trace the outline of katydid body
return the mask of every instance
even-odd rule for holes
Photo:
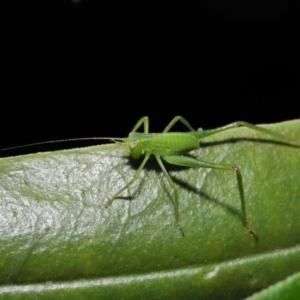
[[[242,220],[243,224],[254,237],[258,240],[258,235],[249,223],[246,216],[244,190],[241,173],[239,169],[236,165],[224,165],[201,161],[195,158],[184,155],[193,150],[199,148],[199,140],[205,137],[216,134],[223,131],[242,126],[248,127],[253,130],[267,134],[275,138],[286,142],[292,145],[297,145],[294,141],[284,136],[268,130],[249,123],[240,121],[233,123],[211,130],[203,130],[195,131],[191,126],[187,120],[180,116],[176,116],[167,126],[162,133],[149,133],[149,121],[148,117],[144,117],[139,120],[128,137],[120,139],[129,149],[133,158],[137,159],[143,154],[145,154],[143,161],[131,180],[125,185],[106,202],[106,207],[112,204],[120,195],[124,191],[138,179],[140,173],[143,169],[150,156],[154,155],[163,173],[167,179],[173,191],[174,201],[175,219],[179,229],[184,236],[183,228],[180,221],[178,202],[178,195],[176,187],[173,181],[165,168],[162,159],[170,164],[187,167],[198,168],[208,168],[235,171],[240,199],[242,214]],[[168,132],[177,121],[181,121],[190,131],[184,133],[180,132]],[[144,133],[135,132],[143,125],[144,129]]]

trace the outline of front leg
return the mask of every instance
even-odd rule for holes
[[[150,158],[151,154],[146,154],[146,155],[138,170],[136,172],[131,180],[122,188],[116,193],[115,193],[113,197],[108,200],[105,204],[105,206],[106,208],[112,204],[114,200],[116,200],[121,193],[135,182],[138,178],[140,173],[143,169],[145,165],[149,158]]]
[[[149,133],[149,120],[148,116],[144,116],[146,117],[142,117],[136,124],[133,128],[131,132],[136,132],[139,127],[143,124],[144,126],[144,133]]]

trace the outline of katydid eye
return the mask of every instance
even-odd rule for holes
[[[130,144],[130,147],[133,148],[136,146],[137,142],[136,139],[134,142],[133,140]]]

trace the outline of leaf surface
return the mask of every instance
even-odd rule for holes
[[[180,217],[186,236],[182,237],[175,223],[172,191],[155,160],[150,160],[137,181],[108,208],[104,207],[105,202],[130,180],[142,161],[130,159],[129,150],[118,144],[27,155],[0,159],[0,256],[0,299],[17,299],[26,295],[27,299],[36,299],[37,294],[44,299],[100,299],[136,298],[151,299],[194,299],[242,299],[300,270],[300,183],[300,149],[277,141],[267,136],[243,128],[239,128],[201,140],[201,148],[189,154],[205,161],[239,166],[242,172],[245,191],[248,220],[261,237],[257,242],[241,223],[241,210],[235,172],[220,170],[180,168],[164,164],[178,188]],[[300,142],[300,120],[265,126]]]

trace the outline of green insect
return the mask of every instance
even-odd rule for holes
[[[240,199],[242,214],[242,220],[243,224],[254,237],[258,240],[258,235],[248,221],[246,215],[244,191],[242,177],[240,170],[236,165],[228,165],[205,162],[189,156],[184,155],[191,151],[199,148],[199,140],[218,133],[238,127],[243,126],[262,133],[267,134],[273,137],[286,142],[292,145],[300,146],[290,139],[284,136],[263,128],[243,121],[239,121],[217,128],[209,130],[194,130],[186,119],[180,116],[176,116],[166,127],[162,133],[149,133],[149,117],[142,117],[135,125],[127,138],[113,138],[113,140],[118,140],[123,142],[129,149],[133,158],[137,159],[143,154],[145,154],[143,161],[131,180],[118,191],[106,202],[105,206],[108,207],[119,197],[121,193],[134,183],[138,178],[150,156],[154,155],[164,175],[167,179],[173,191],[175,219],[179,229],[184,236],[183,227],[180,222],[180,218],[178,204],[178,193],[175,185],[164,165],[162,159],[170,164],[180,166],[196,168],[206,168],[227,170],[234,171],[236,176]],[[186,132],[168,132],[178,121],[182,122],[190,131]],[[144,129],[143,133],[136,131],[143,125]]]

